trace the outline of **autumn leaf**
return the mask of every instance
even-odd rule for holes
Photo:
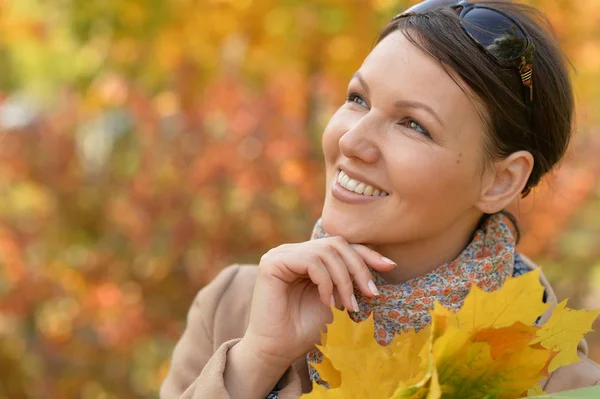
[[[396,335],[387,347],[379,345],[374,337],[373,316],[360,323],[353,322],[347,313],[333,308],[334,320],[322,338],[323,345],[318,347],[324,355],[324,361],[316,366],[322,377],[332,385],[328,390],[314,383],[314,391],[304,397],[311,399],[341,398],[422,399],[513,399],[526,394],[543,394],[538,382],[549,374],[549,368],[570,364],[578,360],[573,358],[577,344],[600,312],[574,311],[565,308],[564,302],[557,306],[548,323],[542,327],[533,325],[548,306],[542,302],[543,287],[539,281],[539,272],[532,272],[525,275],[508,279],[501,289],[491,293],[483,292],[475,286],[465,301],[465,306],[455,313],[436,302],[431,313],[432,321],[430,326],[418,332],[412,330]]]
[[[581,361],[577,353],[577,345],[587,332],[592,331],[591,326],[594,321],[600,313],[600,309],[593,311],[566,309],[566,300],[557,305],[550,318],[537,332],[537,338],[532,340],[531,344],[539,343],[544,347],[558,352],[557,356],[553,359],[549,367],[549,371],[551,372],[562,366],[575,363]]]
[[[516,323],[512,326],[496,329],[488,329],[480,331],[469,338],[463,346],[439,355],[436,361],[442,388],[447,394],[446,398],[481,398],[491,394],[496,398],[514,398],[519,396],[534,384],[547,375],[546,367],[554,352],[543,348],[538,349],[528,346],[528,340],[532,333],[522,324]],[[452,340],[457,334],[461,334],[460,330],[454,330],[443,336],[440,340],[445,339]]]
[[[339,371],[334,367],[332,362],[328,357],[324,357],[320,363],[312,363],[313,366],[319,374],[322,379],[328,382],[331,388],[338,388],[341,383],[341,375]]]
[[[444,322],[433,320],[432,325],[416,334],[413,329],[411,334],[409,333],[397,335],[392,342],[401,340],[402,335],[410,337],[402,343],[405,345],[410,342],[411,338],[415,343],[414,347],[409,349],[408,353],[416,354],[418,348],[420,361],[418,364],[415,360],[412,365],[413,371],[409,380],[401,379],[397,389],[392,396],[392,399],[440,399],[442,394],[437,371],[435,365],[433,355],[433,343],[437,333],[441,329],[446,325],[441,327],[437,324]],[[403,347],[398,345],[394,348],[394,354],[401,356],[404,352]],[[422,372],[414,368],[417,364],[421,367]]]
[[[528,347],[529,343],[535,336],[536,327],[528,326],[518,322],[508,327],[498,328],[489,327],[472,331],[458,328],[456,323],[447,320],[456,319],[451,312],[437,304],[432,313],[434,324],[438,318],[446,321],[446,329],[434,343],[434,356],[439,375],[439,379],[445,398],[481,398],[487,395],[497,398],[515,398],[546,375],[546,366],[553,353],[549,350]],[[502,289],[490,295],[502,295]],[[464,318],[465,314],[459,315]]]
[[[380,398],[390,398],[399,385],[399,375],[409,380],[422,379],[425,372],[421,372],[419,355],[421,351],[416,349],[419,345],[423,346],[428,330],[424,330],[418,334],[397,335],[389,346],[380,346],[374,338],[374,326],[372,316],[359,323],[352,321],[346,312],[333,308],[333,322],[329,325],[325,340],[326,346],[317,346],[327,361],[315,367],[327,382],[326,376],[334,377],[332,388],[328,390],[317,388],[304,397],[312,399],[325,397],[330,398],[363,398],[367,397]],[[379,381],[374,386],[373,381]],[[341,382],[337,384],[340,376]]]
[[[329,359],[331,367],[327,369],[317,367],[317,370],[326,371],[325,375],[335,375],[334,370],[339,370],[341,381],[340,385],[334,380],[334,385],[346,388],[351,388],[355,392],[372,392],[373,388],[369,384],[361,375],[363,369],[367,369],[375,380],[388,381],[389,387],[384,383],[377,387],[377,391],[390,392],[394,389],[393,378],[394,371],[389,368],[382,368],[382,365],[392,365],[393,361],[390,350],[381,350],[381,346],[374,340],[374,326],[372,316],[360,323],[355,323],[348,317],[346,312],[334,309],[334,322],[339,319],[339,324],[334,328],[328,328],[326,346],[318,346],[325,358]],[[347,356],[347,350],[350,346],[356,348],[352,357]],[[372,353],[379,353],[377,357],[371,356]]]
[[[460,311],[455,314],[454,318],[450,318],[448,322],[454,322],[458,328],[469,331],[481,328],[510,326],[517,321],[527,325],[532,325],[551,306],[542,301],[544,288],[540,281],[540,271],[537,269],[515,278],[508,278],[500,289],[494,292],[488,293],[473,285],[469,294],[466,298]]]
[[[436,368],[432,368],[431,373],[427,375],[425,379],[420,383],[416,385],[408,387],[399,387],[394,394],[391,399],[438,399],[442,397],[442,392]]]
[[[497,329],[493,328],[489,328],[478,330],[473,334],[473,342],[487,342],[491,347],[491,355],[493,359],[497,359],[506,354],[514,352],[529,344],[536,336],[537,327],[528,326],[516,321],[511,327]]]

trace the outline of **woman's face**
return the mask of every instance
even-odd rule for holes
[[[340,235],[351,242],[377,245],[412,242],[446,234],[477,222],[481,212],[475,207],[482,193],[482,182],[486,173],[484,157],[484,124],[480,118],[474,102],[449,75],[440,63],[411,44],[400,31],[391,34],[381,41],[369,55],[349,83],[347,100],[332,117],[325,130],[322,141],[326,164],[327,186],[323,215],[323,227],[331,235]],[[337,183],[341,169],[342,184]]]

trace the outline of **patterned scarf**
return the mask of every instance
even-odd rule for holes
[[[380,293],[377,297],[366,297],[355,287],[355,293],[359,306],[359,312],[349,312],[351,318],[356,322],[364,320],[373,312],[374,318],[376,340],[382,345],[388,345],[396,334],[410,329],[421,330],[431,321],[429,311],[433,308],[434,300],[439,301],[446,308],[457,309],[461,306],[473,282],[484,291],[493,291],[501,287],[506,278],[516,273],[515,262],[519,259],[515,249],[515,241],[511,232],[504,222],[502,215],[492,215],[475,233],[471,242],[456,259],[443,265],[429,273],[400,284],[388,284],[376,271],[372,270],[374,281]],[[328,388],[328,383],[322,380],[312,363],[320,363],[323,359],[322,354],[317,348],[307,354],[310,379]],[[314,228],[311,239],[327,237],[319,218]]]

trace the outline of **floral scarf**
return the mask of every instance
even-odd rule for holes
[[[435,299],[447,308],[456,309],[460,308],[473,283],[485,291],[494,291],[502,285],[506,278],[517,272],[515,262],[518,258],[515,248],[515,239],[501,216],[497,214],[489,217],[480,229],[476,230],[471,242],[456,259],[443,265],[429,273],[400,284],[388,284],[375,270],[371,270],[380,295],[376,297],[366,297],[355,287],[355,293],[359,306],[359,312],[349,312],[351,318],[356,322],[364,320],[373,312],[375,328],[375,337],[381,345],[388,345],[396,334],[411,329],[420,330],[432,321],[429,312],[433,307]],[[327,382],[323,381],[312,364],[321,362],[323,358],[320,350],[316,349],[307,354],[310,379],[328,388]],[[327,237],[319,218],[314,228],[311,239]]]

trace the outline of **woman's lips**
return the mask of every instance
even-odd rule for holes
[[[389,197],[389,195],[383,196],[369,196],[361,194],[356,193],[348,190],[340,185],[336,176],[333,180],[333,183],[331,187],[331,192],[333,197],[345,203],[356,204],[369,203]]]

